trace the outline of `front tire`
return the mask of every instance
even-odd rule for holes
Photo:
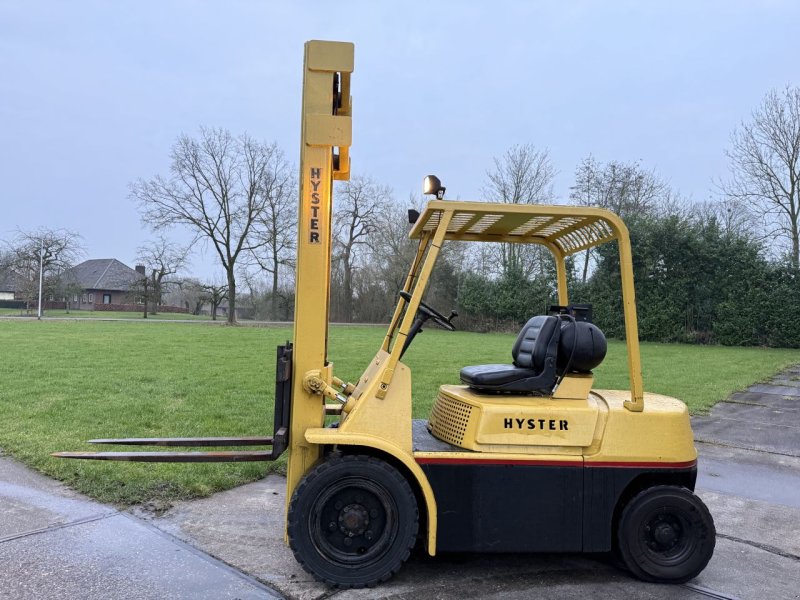
[[[716,536],[713,520],[705,504],[693,493],[685,488],[674,486],[655,486],[641,492],[630,500],[622,512],[617,533],[618,553],[628,570],[638,578],[645,581],[665,583],[683,583],[697,576],[707,565],[714,551]]]
[[[399,570],[415,543],[419,526],[418,509],[414,494],[406,478],[391,465],[379,459],[362,455],[348,455],[329,458],[312,469],[296,488],[289,506],[287,527],[290,546],[298,562],[320,581],[343,588],[372,586],[387,580]]]

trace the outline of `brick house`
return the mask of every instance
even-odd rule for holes
[[[111,259],[91,259],[74,266],[65,272],[63,279],[72,288],[67,299],[71,308],[82,310],[94,310],[96,304],[113,304],[118,305],[127,304],[133,301],[128,294],[133,286],[144,277],[144,269],[133,269],[113,258]]]

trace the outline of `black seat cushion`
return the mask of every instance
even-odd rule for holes
[[[467,366],[463,368],[460,373],[461,381],[471,386],[500,386],[511,383],[520,379],[525,378],[535,377],[538,373],[531,369],[526,369],[506,364],[488,364],[484,365]]]
[[[509,365],[502,364],[480,365],[464,367],[460,373],[461,381],[476,390],[487,392],[536,393],[546,394],[551,392],[556,380],[556,363],[560,330],[558,318],[553,316],[538,316],[529,320],[522,329],[512,349],[513,364]]]

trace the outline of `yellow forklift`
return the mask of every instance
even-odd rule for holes
[[[657,582],[686,582],[704,569],[714,551],[715,527],[709,511],[693,492],[697,473],[697,456],[686,405],[676,399],[643,391],[630,244],[627,228],[617,215],[598,208],[446,201],[438,178],[425,178],[425,192],[435,196],[420,214],[410,210],[411,238],[420,241],[382,345],[354,384],[337,378],[327,356],[333,180],[350,178],[352,43],[310,41],[305,49],[294,341],[278,347],[273,437],[217,438],[138,438],[91,441],[95,443],[197,447],[262,446],[272,450],[217,451],[57,453],[60,457],[114,460],[186,462],[273,460],[288,450],[286,538],[298,562],[319,580],[340,587],[373,586],[394,575],[420,540],[430,556],[445,552],[611,552],[638,579]],[[459,366],[462,385],[441,385],[428,420],[412,420],[411,370],[400,360],[427,322],[452,331],[455,312],[446,316],[422,300],[441,247],[449,241],[541,244],[551,251],[557,270],[558,303],[546,315],[532,316],[509,349],[510,364]],[[592,322],[590,306],[569,304],[566,257],[613,241],[618,246],[630,391],[593,389],[593,370],[605,357],[606,339]],[[326,414],[337,418],[326,427]]]

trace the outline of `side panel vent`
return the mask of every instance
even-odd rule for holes
[[[461,446],[472,414],[472,406],[440,393],[437,398],[432,410],[431,417],[429,421],[431,433],[437,438],[451,444]]]

